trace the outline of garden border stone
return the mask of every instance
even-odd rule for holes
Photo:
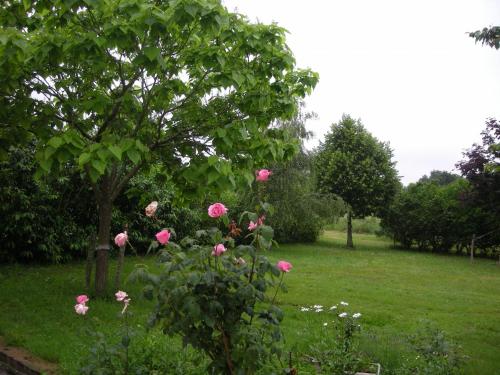
[[[18,375],[39,375],[43,374],[50,375],[57,375],[57,366],[54,364],[41,359],[34,356],[26,350],[22,348],[6,345],[3,339],[0,337],[0,371],[5,370],[7,374]]]

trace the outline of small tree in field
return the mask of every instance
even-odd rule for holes
[[[381,216],[390,203],[399,187],[399,181],[392,157],[392,152],[387,144],[379,141],[366,130],[359,120],[355,120],[347,115],[343,115],[340,122],[332,125],[331,130],[326,136],[325,141],[319,145],[316,160],[317,185],[320,192],[337,194],[348,204],[347,217],[347,247],[353,247],[352,234],[352,217],[364,217],[372,214]]]
[[[285,42],[285,30],[275,25],[252,24],[241,15],[229,13],[218,0],[179,0],[165,1],[143,0],[10,0],[3,3],[0,20],[4,28],[0,40],[0,80],[12,83],[9,74],[15,74],[16,80],[2,95],[13,109],[19,103],[19,116],[4,117],[10,127],[17,126],[16,119],[35,130],[38,137],[38,160],[43,173],[52,172],[69,163],[77,164],[84,178],[93,188],[98,209],[99,221],[97,248],[96,292],[102,295],[106,286],[107,255],[109,247],[112,204],[133,176],[154,162],[163,161],[169,178],[184,190],[199,194],[205,189],[226,189],[236,184],[238,177],[251,183],[254,169],[265,160],[287,158],[296,151],[297,145],[289,142],[282,132],[269,126],[277,119],[290,117],[295,111],[297,99],[306,95],[317,82],[317,74],[296,69],[294,59]],[[13,70],[11,61],[22,65]],[[10,59],[12,52],[22,58]]]

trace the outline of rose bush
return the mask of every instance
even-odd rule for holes
[[[158,299],[151,320],[152,324],[160,326],[163,332],[171,336],[180,335],[184,343],[204,352],[210,360],[208,373],[237,374],[251,374],[263,369],[279,367],[277,359],[281,351],[280,342],[282,338],[280,324],[284,314],[274,303],[278,290],[286,290],[282,282],[284,274],[291,270],[291,264],[283,260],[276,265],[270,263],[264,253],[276,244],[273,238],[273,229],[264,224],[265,215],[272,209],[268,204],[260,203],[257,207],[257,213],[245,212],[240,216],[239,225],[248,225],[247,244],[235,246],[234,237],[242,232],[232,220],[227,234],[214,227],[206,230],[198,230],[194,237],[186,237],[177,243],[172,241],[164,242],[157,238],[164,246],[158,249],[158,258],[163,265],[161,274],[150,273],[144,265],[138,266],[131,276],[131,280],[141,280],[146,283],[144,297]],[[221,221],[228,224],[227,209],[223,203],[213,203],[208,209],[208,215],[214,219],[214,225]],[[273,299],[269,301],[267,294],[271,287],[275,289]],[[152,248],[158,248],[157,242]]]

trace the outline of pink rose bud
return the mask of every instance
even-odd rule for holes
[[[75,312],[79,315],[85,315],[89,307],[87,306],[83,303],[79,304],[77,304],[74,306]]]
[[[277,266],[277,268],[282,272],[289,272],[292,268],[292,264],[288,262],[284,261],[278,261]]]
[[[89,297],[86,295],[80,295],[76,297],[76,302],[79,304],[85,304],[89,301]]]
[[[257,171],[256,172],[256,181],[264,182],[268,180],[272,173],[273,172],[266,169],[262,169]]]
[[[252,231],[256,229],[257,228],[257,224],[252,221],[250,221],[248,228],[248,230]]]
[[[127,299],[128,295],[126,292],[122,291],[117,291],[119,292],[115,293],[116,300],[121,302]]]
[[[222,203],[215,203],[211,205],[210,205],[208,209],[208,215],[213,218],[217,218],[222,216],[226,214],[228,210],[227,209]]]
[[[126,231],[122,233],[117,234],[114,240],[115,244],[119,247],[123,247],[126,245],[128,238],[127,232]]]
[[[157,201],[153,201],[145,208],[145,212],[146,216],[151,217],[153,217],[155,214],[158,206],[158,202]]]
[[[213,256],[219,256],[226,251],[226,249],[223,244],[218,244],[214,246],[212,253]]]
[[[159,243],[163,245],[168,243],[170,236],[171,235],[169,231],[165,229],[156,234],[156,237]]]

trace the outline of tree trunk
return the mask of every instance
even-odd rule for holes
[[[352,237],[352,213],[350,209],[348,210],[347,223],[347,247],[350,248],[354,248]]]
[[[110,234],[111,224],[112,202],[110,197],[104,196],[100,199],[99,206],[99,223],[97,243],[96,254],[96,263],[95,286],[96,296],[104,296],[106,292],[108,264],[108,255],[110,247]]]
[[[473,234],[471,242],[470,259],[471,263],[474,259],[474,251],[476,236],[477,235]]]
[[[87,258],[85,276],[86,291],[88,292],[90,291],[91,283],[92,270],[95,256],[96,244],[96,237],[95,233],[92,233],[89,238],[89,242],[87,252]]]

